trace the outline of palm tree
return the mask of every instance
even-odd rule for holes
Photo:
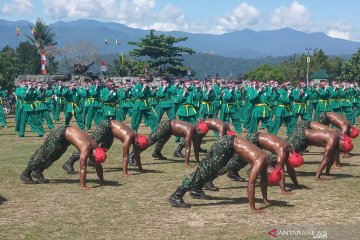
[[[46,25],[45,24],[41,19],[37,19],[37,20],[34,26],[29,25],[33,34],[32,36],[26,35],[27,38],[29,42],[35,46],[36,46],[39,51],[43,50],[47,47],[54,47],[58,43],[54,41],[55,35],[55,33],[51,32],[51,28]]]

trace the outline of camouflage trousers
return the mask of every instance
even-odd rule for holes
[[[149,141],[149,146],[154,145],[152,144],[156,143],[155,148],[155,152],[162,152],[160,151],[164,148],[163,147],[170,138],[172,134],[171,124],[171,120],[162,120],[158,125],[156,129],[152,132],[150,134],[148,137]]]
[[[230,172],[237,172],[241,170],[243,168],[248,165],[248,162],[241,158],[239,155],[235,154],[234,155],[226,165],[226,166],[221,169],[218,173],[218,175],[222,175],[227,173]]]
[[[68,142],[65,137],[65,133],[67,126],[60,126],[49,133],[48,137],[46,138],[44,143],[40,146],[32,156],[27,166],[32,166],[35,170],[36,168],[45,169],[49,167],[49,166],[57,160],[65,153],[67,149],[70,144]]]
[[[234,136],[224,136],[215,141],[214,143],[208,151],[203,160],[199,164],[196,170],[191,175],[187,177],[183,180],[182,185],[186,190],[193,190],[200,191],[206,182],[214,179],[218,176],[218,172],[227,165],[229,161],[233,156]]]
[[[305,151],[309,144],[305,134],[305,130],[310,128],[310,122],[308,121],[302,121],[297,124],[297,125],[293,130],[293,132],[289,135],[287,139],[286,139],[292,149],[299,153],[301,153]]]

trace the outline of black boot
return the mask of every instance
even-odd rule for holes
[[[134,154],[132,151],[128,156],[128,164],[132,166],[136,166],[137,165],[135,159]]]
[[[161,152],[154,151],[154,153],[152,155],[153,158],[157,158],[161,160],[167,160],[167,157],[163,156]]]
[[[71,156],[69,160],[63,164],[62,168],[69,174],[74,174],[76,173],[73,166],[74,166],[74,163],[79,160],[79,157],[75,156]]]
[[[37,184],[37,182],[33,180],[31,176],[32,170],[33,169],[32,166],[28,166],[22,173],[20,176],[21,181],[22,181],[27,184]]]
[[[245,179],[241,177],[240,176],[238,173],[239,172],[228,172],[227,176],[235,181],[240,181],[238,182],[242,181],[241,182],[245,181]]]
[[[42,184],[49,183],[49,179],[44,178],[43,174],[42,173],[44,169],[40,168],[35,169],[37,170],[32,171],[31,176],[35,182],[36,181],[38,183]]]
[[[173,156],[175,157],[184,158],[185,157],[181,152],[184,147],[183,145],[182,147],[181,143],[177,148],[176,151],[175,151]]]
[[[184,194],[185,196],[186,190],[185,191],[184,187],[181,186],[169,197],[168,201],[172,206],[176,207],[185,208],[189,208],[191,207],[190,204],[185,203],[183,199]]]
[[[213,198],[210,196],[205,194],[205,192],[201,190],[200,191],[198,190],[191,190],[189,193],[192,198],[199,199],[203,199],[210,200]]]
[[[212,181],[208,181],[204,186],[203,188],[210,191],[219,191],[219,188],[214,186],[213,182]]]

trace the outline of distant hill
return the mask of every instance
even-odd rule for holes
[[[181,45],[190,47],[199,53],[213,53],[218,56],[237,58],[246,58],[279,57],[306,52],[304,48],[323,49],[327,55],[350,55],[356,52],[360,46],[360,42],[349,41],[341,39],[332,38],[323,33],[306,33],[287,28],[283,29],[268,31],[254,31],[247,29],[240,31],[232,32],[220,35],[202,34],[195,34],[175,31],[173,32],[158,32],[174,36],[187,36],[188,40]],[[56,40],[60,48],[67,43],[74,43],[80,40],[85,40],[90,42],[97,46],[102,54],[112,54],[122,52],[127,52],[134,47],[127,44],[128,41],[137,41],[148,33],[149,31],[131,28],[121,24],[110,22],[101,22],[93,20],[77,20],[79,21],[65,22],[60,21],[50,25],[53,31],[56,35]],[[5,46],[16,47],[19,41],[25,41],[26,39],[23,33],[31,34],[29,22],[23,21],[12,22],[3,20],[0,20],[0,30],[1,34],[0,43],[0,49]],[[17,40],[15,33],[16,27],[19,27],[22,33]],[[115,39],[119,39],[121,46],[115,45]],[[109,44],[105,46],[104,39],[107,38]]]

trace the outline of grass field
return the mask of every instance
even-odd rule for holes
[[[79,189],[79,175],[68,175],[60,168],[70,155],[73,149],[69,148],[65,155],[44,172],[45,177],[50,178],[50,184],[42,185],[25,185],[20,181],[19,176],[33,153],[44,140],[27,131],[25,138],[18,138],[14,130],[14,118],[8,116],[9,128],[0,130],[1,148],[0,153],[0,239],[220,239],[276,239],[267,234],[270,230],[277,229],[278,239],[313,239],[310,235],[289,236],[279,235],[296,231],[304,231],[327,232],[327,239],[359,239],[360,207],[360,153],[359,139],[355,139],[355,148],[351,156],[340,160],[344,165],[343,169],[333,170],[327,181],[318,182],[314,180],[315,172],[322,157],[322,149],[313,147],[305,156],[305,164],[297,172],[299,183],[307,185],[309,189],[296,190],[296,195],[282,196],[278,186],[269,187],[269,198],[273,205],[267,208],[265,214],[251,214],[246,194],[246,183],[233,182],[224,175],[213,182],[220,187],[220,192],[207,192],[215,199],[211,200],[196,200],[185,194],[185,201],[192,204],[191,209],[179,209],[171,207],[167,202],[168,198],[186,176],[196,168],[195,158],[191,157],[194,168],[184,168],[184,160],[171,157],[176,146],[172,138],[162,152],[169,160],[156,160],[151,157],[153,147],[142,153],[142,160],[145,173],[139,174],[134,167],[130,167],[130,172],[135,176],[121,177],[121,145],[119,141],[115,142],[104,165],[104,176],[107,181],[108,186],[99,186],[94,169],[90,169],[87,178],[92,188],[88,191]],[[260,188],[256,187],[256,206],[262,207]],[[210,132],[205,139],[204,146],[209,147],[214,140]],[[140,127],[139,133],[148,133],[148,129]],[[246,177],[245,169],[239,173]],[[291,189],[293,184],[287,184]]]

